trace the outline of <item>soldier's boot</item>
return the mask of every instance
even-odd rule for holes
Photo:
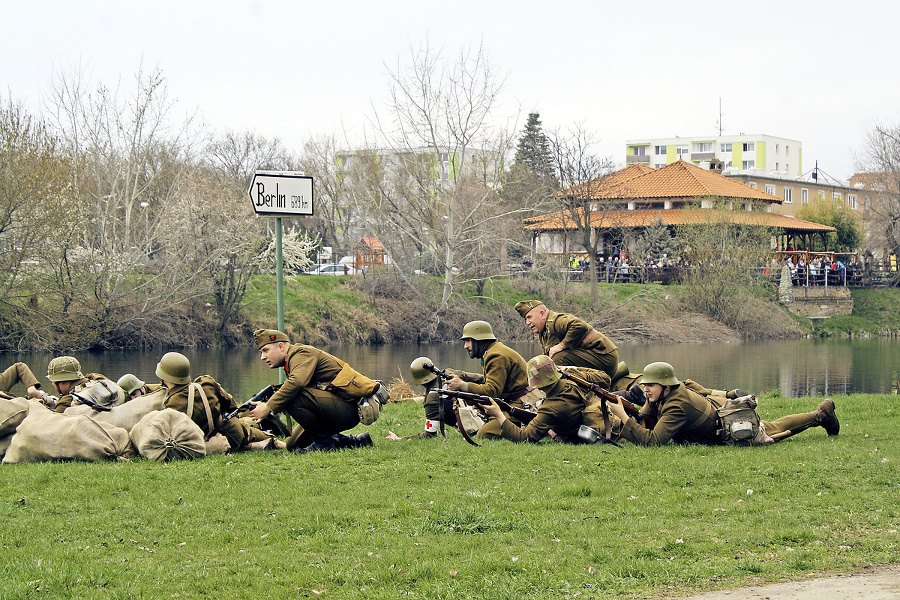
[[[819,405],[819,406],[812,414],[816,419],[818,425],[823,427],[829,436],[839,435],[840,425],[835,413],[836,406],[833,400],[828,398]]]
[[[749,395],[745,391],[738,389],[734,389],[726,392],[726,399],[735,399],[743,397]]]
[[[640,385],[634,385],[630,389],[611,392],[615,395],[622,397],[635,406],[643,406],[646,401],[646,397]]]
[[[332,451],[338,449],[338,445],[339,439],[334,435],[320,435],[316,437],[316,441],[306,447],[294,449],[294,452],[299,454],[319,451]]]
[[[364,432],[364,433],[357,435],[339,433],[333,436],[336,440],[336,449],[352,448],[365,447],[374,445],[372,438],[368,432]]]

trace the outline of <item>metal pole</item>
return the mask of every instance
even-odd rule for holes
[[[275,233],[276,241],[276,285],[277,307],[277,318],[278,330],[283,332],[285,330],[284,315],[283,271],[282,240],[282,222],[281,217],[276,217],[276,229]],[[279,370],[280,380],[283,384],[285,380],[285,374],[283,370]]]

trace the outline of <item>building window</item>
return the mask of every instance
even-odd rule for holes
[[[775,185],[773,184],[766,184],[765,187],[765,192],[768,194],[774,195],[776,190],[775,189]]]
[[[742,161],[742,169],[745,170],[755,168],[755,160],[746,160]]]
[[[634,156],[645,156],[646,152],[646,147],[644,146],[635,146],[634,149]]]
[[[856,210],[857,208],[857,196],[854,194],[848,194],[848,204],[849,208]]]
[[[790,147],[786,145],[785,148],[785,155],[788,156],[790,155]]]
[[[842,198],[842,194],[839,192],[833,192],[832,196],[834,201],[840,201]]]
[[[724,153],[728,153],[732,152],[732,143],[722,143],[720,146],[720,151]]]
[[[686,146],[677,146],[676,149],[676,154],[680,156],[680,155],[684,155],[689,154],[688,147]]]
[[[757,189],[757,183],[755,182],[748,182],[748,186],[754,189]]]
[[[693,143],[694,148],[693,152],[703,153],[712,152],[712,142],[705,142],[703,143]]]
[[[755,151],[755,142],[750,142],[746,143],[742,143],[742,150],[745,152],[751,152]]]
[[[793,202],[792,197],[792,188],[786,187],[783,190],[784,198],[784,202],[787,203],[791,203]]]
[[[809,190],[805,188],[801,188],[801,204],[808,204],[809,200]]]
[[[779,144],[776,143],[775,146],[775,154],[779,154]]]
[[[662,155],[666,155],[667,153],[667,146],[663,145],[661,146],[657,145],[659,146],[655,146],[655,155],[659,156]]]
[[[775,165],[775,170],[776,172],[780,170],[780,163],[776,162]]]

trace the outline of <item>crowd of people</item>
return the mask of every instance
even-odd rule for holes
[[[602,439],[654,446],[673,443],[729,444],[723,414],[753,408],[739,427],[754,427],[749,443],[770,443],[821,425],[829,436],[840,431],[833,400],[827,399],[811,412],[783,417],[774,421],[761,421],[755,411],[756,398],[737,389],[715,391],[689,379],[678,379],[671,364],[659,362],[649,364],[639,373],[632,373],[620,358],[617,346],[610,338],[575,315],[551,310],[539,298],[519,301],[514,307],[540,343],[542,353],[527,360],[497,339],[489,322],[479,320],[466,323],[459,338],[469,358],[480,362],[477,372],[439,368],[425,356],[415,359],[409,367],[412,383],[423,387],[424,430],[402,438],[389,430],[388,441],[436,438],[450,426],[466,437],[506,439],[518,442],[538,442],[547,437],[562,443],[595,443]],[[349,434],[358,424],[372,424],[389,397],[383,384],[360,373],[339,358],[310,345],[295,343],[281,330],[257,330],[252,338],[262,360],[272,369],[284,369],[285,381],[266,398],[249,401],[244,418],[221,419],[238,408],[234,398],[210,375],[192,377],[190,361],[182,354],[170,351],[161,357],[154,372],[160,383],[147,383],[129,372],[114,382],[100,373],[83,373],[78,360],[71,356],[59,356],[49,362],[46,374],[57,395],[48,395],[27,365],[18,362],[0,374],[0,389],[5,397],[18,384],[37,405],[64,415],[82,403],[94,408],[115,406],[149,394],[159,394],[163,407],[184,413],[207,434],[222,432],[232,451],[280,449],[301,453],[373,446],[370,433]],[[297,425],[281,440],[264,424],[280,412],[289,416]]]

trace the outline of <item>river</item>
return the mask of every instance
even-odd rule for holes
[[[677,377],[693,379],[711,388],[739,388],[752,393],[763,393],[775,390],[788,397],[862,393],[897,394],[900,387],[900,339],[875,338],[855,340],[787,340],[724,344],[624,344],[619,347],[620,359],[625,360],[633,372],[639,372],[648,362],[665,361],[675,366]],[[408,365],[417,356],[428,356],[441,368],[449,367],[478,372],[479,362],[468,358],[460,342],[452,344],[363,346],[337,345],[322,348],[349,362],[360,372],[387,382],[402,376],[409,382]],[[181,350],[192,361],[192,375],[211,374],[240,399],[245,398],[269,383],[278,383],[278,374],[259,360],[259,354],[249,346],[242,348]],[[84,372],[100,372],[113,379],[129,371],[149,382],[157,381],[153,373],[162,352],[110,351],[95,353],[76,353]],[[0,353],[0,369],[18,361],[27,362],[49,392],[54,392],[45,377],[47,364],[53,355],[49,353],[28,352],[24,353]],[[531,343],[511,344],[526,360],[539,352],[539,345]]]

